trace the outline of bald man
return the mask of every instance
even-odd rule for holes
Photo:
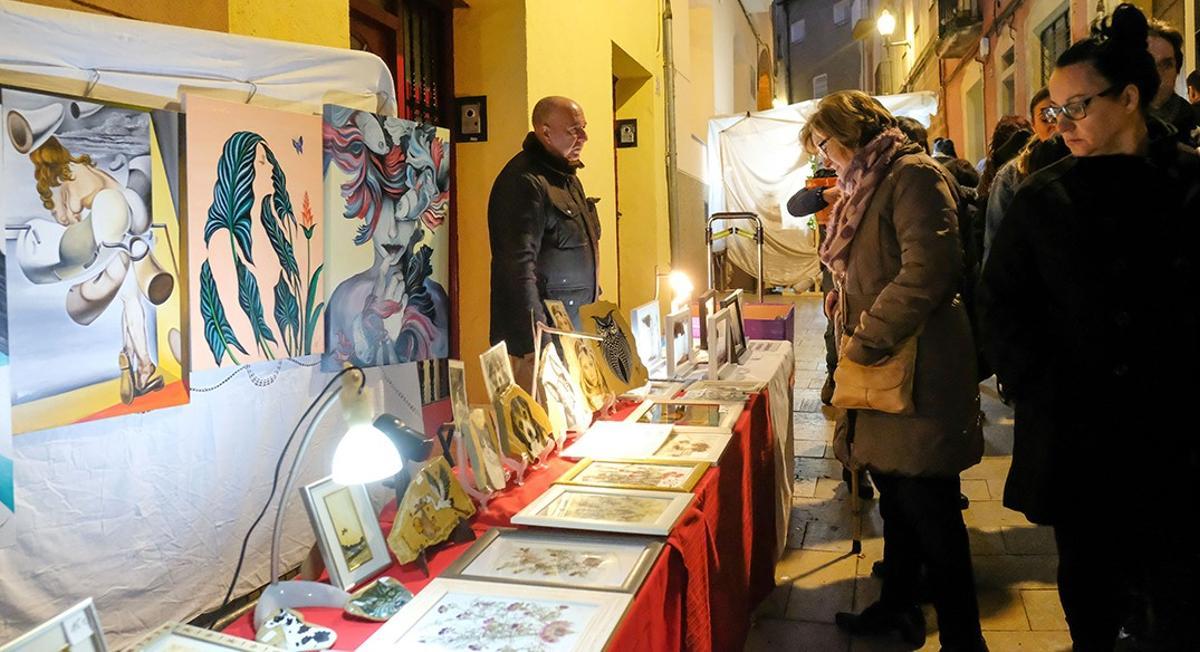
[[[543,300],[561,300],[578,330],[579,308],[597,299],[598,244],[600,227],[594,199],[588,199],[575,172],[583,166],[579,156],[587,139],[585,116],[580,106],[569,98],[553,96],[538,100],[531,115],[532,130],[523,141],[522,148],[506,165],[493,183],[488,206],[488,222],[492,256],[490,341],[494,344],[503,340],[514,359],[514,373],[519,384],[529,389],[532,376],[533,319],[549,324]]]

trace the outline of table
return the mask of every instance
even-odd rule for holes
[[[777,444],[769,413],[769,390],[752,396],[734,428],[734,435],[718,466],[710,469],[693,490],[697,497],[677,522],[661,555],[649,573],[608,645],[610,650],[664,651],[693,650],[701,652],[741,649],[749,628],[752,609],[774,588],[774,566],[777,554],[775,501]],[[574,463],[554,457],[544,467],[527,473],[523,486],[507,488],[473,518],[472,528],[478,536],[491,527],[510,526],[511,517],[545,490]],[[338,634],[336,649],[355,649],[382,625],[348,619],[338,609],[310,608],[302,610],[308,622],[334,629]],[[392,565],[385,572],[416,593],[468,549],[470,543],[443,546],[429,554],[430,578],[411,566]],[[225,633],[253,639],[252,613],[230,624]],[[396,512],[394,502],[379,516],[385,533],[389,531]],[[626,405],[613,418],[623,418],[634,406]]]

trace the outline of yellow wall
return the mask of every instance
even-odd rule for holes
[[[658,2],[645,0],[472,0],[469,8],[455,10],[455,95],[487,95],[489,138],[487,143],[463,143],[456,146],[457,212],[459,221],[460,299],[460,355],[467,363],[470,396],[478,401],[484,394],[477,356],[488,347],[490,256],[486,222],[487,197],[496,174],[519,149],[533,104],[545,95],[566,95],[582,106],[589,124],[589,141],[583,152],[584,169],[579,174],[588,195],[601,198],[598,208],[602,227],[600,278],[603,299],[620,303],[625,310],[652,298],[654,266],[667,267],[669,254],[665,185],[663,116],[661,86],[662,62]],[[619,116],[639,119],[639,148],[622,151],[614,163],[613,130],[613,75],[621,77],[625,97]],[[621,64],[614,70],[614,45],[648,77],[639,85]],[[622,167],[620,189],[623,219],[617,244],[617,166]]]
[[[181,11],[179,5],[169,0],[91,0],[85,4],[71,0],[22,0],[31,4],[143,20],[151,22],[219,31],[228,31],[227,0],[188,0],[186,11]]]

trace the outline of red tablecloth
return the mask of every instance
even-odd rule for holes
[[[753,609],[774,587],[775,534],[773,436],[765,392],[752,397],[734,429],[734,437],[720,460],[693,489],[696,497],[668,537],[664,551],[647,576],[608,647],[616,651],[738,650],[743,646]],[[574,463],[554,457],[546,467],[527,473],[523,486],[509,488],[475,516],[471,527],[478,535],[495,526],[511,526],[510,518],[544,491]],[[340,610],[313,608],[302,610],[308,621],[337,630],[337,650],[357,648],[381,625],[345,618]],[[443,571],[469,547],[470,543],[445,546],[429,555],[430,578],[411,566],[391,566],[385,571],[415,593]],[[253,639],[252,614],[248,614],[224,630],[230,634]],[[393,503],[380,516],[383,529],[389,531],[396,511]]]

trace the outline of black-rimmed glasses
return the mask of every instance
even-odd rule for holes
[[[1104,90],[1089,96],[1069,102],[1061,106],[1050,106],[1043,109],[1041,113],[1043,119],[1051,124],[1057,124],[1060,115],[1072,120],[1081,120],[1087,116],[1087,108],[1091,101],[1098,97],[1110,94],[1119,89],[1115,85]]]

